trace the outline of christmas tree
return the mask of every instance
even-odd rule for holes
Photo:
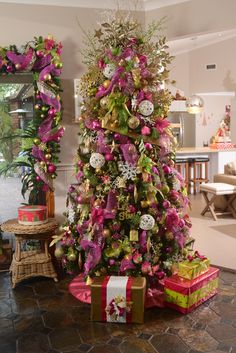
[[[168,109],[171,101],[170,92],[162,87],[168,78],[168,64],[173,60],[168,52],[165,38],[160,35],[160,25],[153,23],[144,31],[138,22],[118,16],[109,22],[103,23],[95,33],[87,36],[88,46],[84,53],[88,69],[81,79],[81,93],[83,101],[80,123],[80,141],[76,165],[76,176],[78,183],[70,186],[68,196],[67,220],[61,242],[62,248],[57,250],[57,255],[62,257],[63,264],[70,270],[72,265],[82,261],[84,274],[89,277],[111,274],[119,275],[146,276],[150,279],[157,279],[171,273],[173,264],[182,258],[189,235],[190,222],[186,211],[188,200],[183,177],[174,169],[175,147],[174,140],[167,118]]]

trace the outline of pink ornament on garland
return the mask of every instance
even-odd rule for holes
[[[54,173],[56,170],[56,166],[53,164],[49,164],[47,168],[48,173]]]
[[[148,126],[144,126],[141,130],[142,135],[150,135],[151,131],[149,127]]]

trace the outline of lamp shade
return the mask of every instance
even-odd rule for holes
[[[188,112],[188,113],[192,114],[196,114],[202,111],[204,105],[204,101],[203,100],[200,96],[196,95],[192,95],[187,99],[185,105],[186,103],[186,108]]]

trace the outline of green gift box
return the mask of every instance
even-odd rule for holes
[[[196,253],[192,256],[189,256],[189,260],[180,262],[178,268],[178,275],[183,278],[188,279],[194,279],[208,271],[210,266],[210,260],[198,254],[198,252],[194,252]]]

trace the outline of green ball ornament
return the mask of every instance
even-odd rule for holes
[[[76,259],[77,258],[75,253],[72,252],[67,255],[67,259],[70,261],[75,261]]]
[[[57,69],[61,69],[63,66],[62,62],[56,61],[58,62],[54,62],[56,63],[54,64]]]
[[[164,194],[168,194],[170,190],[168,184],[167,186],[166,184],[162,186],[161,190],[163,193]]]
[[[48,107],[46,106],[42,106],[41,110],[44,112],[46,112],[48,109]]]

